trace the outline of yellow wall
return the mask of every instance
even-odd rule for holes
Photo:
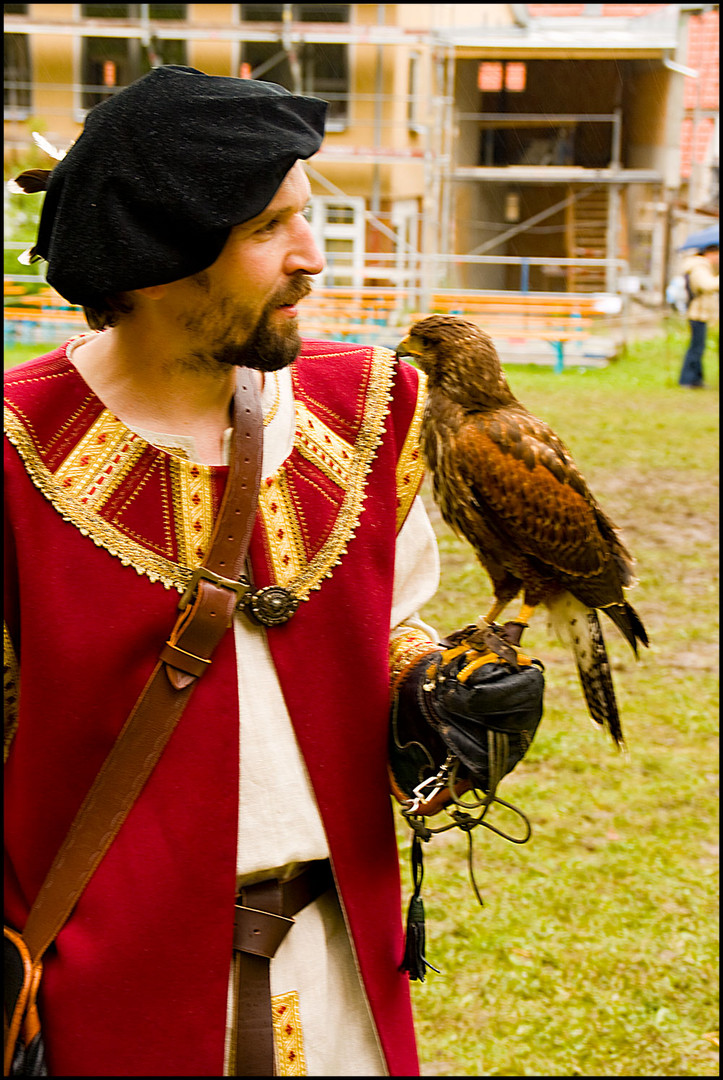
[[[396,25],[417,28],[455,28],[510,25],[515,23],[511,4],[426,4],[404,3],[388,6],[395,9]],[[376,7],[376,5],[357,5],[361,7]]]
[[[210,75],[231,76],[237,76],[238,72],[232,70],[233,64],[232,57],[233,43],[205,40],[188,41],[188,65]]]
[[[33,4],[29,5],[29,15],[32,20],[39,22],[64,22],[72,20],[75,4],[68,4],[59,3],[57,4]]]
[[[71,35],[32,35],[30,39],[31,68],[33,73],[34,86],[32,98],[32,115],[24,127],[25,131],[37,130],[52,143],[64,148],[80,134],[81,125],[75,118],[74,109],[76,102],[72,86],[74,79],[74,68],[73,59],[75,46]],[[55,5],[33,5],[33,7],[52,7]]]
[[[674,79],[682,80],[682,76],[649,61],[628,62],[628,71],[624,86],[624,99],[626,123],[627,166],[631,167],[652,168],[662,168],[666,145],[666,121],[668,113],[667,105],[668,97],[672,90]]]
[[[238,72],[233,70],[233,43],[224,41],[214,41],[209,37],[204,39],[188,41],[188,64],[208,74],[227,76],[237,76]],[[233,4],[188,4],[188,15],[189,23],[205,26],[233,26]]]
[[[188,5],[188,14],[189,22],[205,25],[228,25],[233,23],[233,5],[227,4],[202,3]]]

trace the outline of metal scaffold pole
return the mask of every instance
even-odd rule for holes
[[[454,50],[448,47],[445,52],[444,61],[443,121],[442,172],[442,191],[440,221],[440,253],[451,254],[456,248],[452,199],[452,183],[451,178],[455,132],[454,127],[454,99],[455,57]],[[459,283],[455,279],[454,286]]]

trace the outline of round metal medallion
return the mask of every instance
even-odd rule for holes
[[[268,586],[254,593],[249,597],[248,605],[253,616],[262,624],[268,626],[280,625],[286,622],[292,617],[300,601],[284,588],[279,586]]]

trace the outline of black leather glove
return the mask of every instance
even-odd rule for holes
[[[430,652],[403,674],[393,702],[389,747],[390,772],[393,792],[401,803],[414,799],[415,789],[424,781],[437,775],[446,762],[453,772],[453,785],[457,794],[472,787],[493,793],[500,780],[516,766],[530,747],[542,715],[544,680],[541,663],[524,655],[500,628],[486,629],[470,626],[452,634],[439,651]],[[451,791],[438,788],[432,799],[433,783],[422,789],[417,814],[435,813],[452,799]]]

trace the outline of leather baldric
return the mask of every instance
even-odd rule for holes
[[[194,576],[178,607],[182,609],[151,675],[70,828],[32,907],[22,934],[35,966],[58,934],[118,832],[159,759],[201,675],[210,667],[212,654],[229,627],[239,600],[247,586],[240,585],[257,505],[261,468],[263,430],[259,390],[254,372],[240,368],[234,400],[232,445],[228,478],[206,558]]]

